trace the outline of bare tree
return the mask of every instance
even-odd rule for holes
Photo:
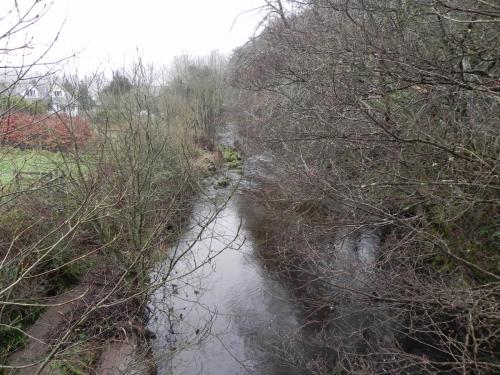
[[[57,77],[57,62],[45,60],[52,44],[37,55],[33,51],[39,51],[31,38],[20,39],[15,36],[30,31],[49,9],[48,3],[37,0],[30,4],[13,2],[11,11],[0,20],[0,26],[7,28],[0,35],[3,46],[0,53],[5,84],[1,87],[2,109],[0,116],[0,163],[2,170],[0,187],[0,371],[33,374],[75,372],[94,372],[107,353],[99,349],[104,345],[116,341],[137,343],[136,362],[129,358],[119,365],[137,373],[147,373],[152,367],[145,325],[146,305],[155,289],[170,281],[168,273],[160,284],[150,278],[155,262],[165,256],[161,250],[175,240],[190,212],[190,201],[196,188],[197,171],[192,168],[191,160],[198,151],[193,143],[194,131],[191,125],[199,121],[208,129],[218,114],[220,81],[191,81],[200,86],[195,100],[187,102],[180,93],[171,90],[156,70],[139,61],[121,73],[128,83],[126,90],[108,89],[103,75],[94,75],[89,84],[97,95],[96,106],[83,109],[78,116],[61,110],[34,112],[22,96],[32,87]],[[73,94],[73,103],[79,99],[78,92],[90,90],[80,86]],[[219,59],[213,56],[213,66],[219,78]],[[207,103],[197,103],[200,98],[207,99]],[[211,84],[217,85],[212,96]],[[191,102],[200,106],[190,109]],[[207,112],[215,114],[207,120]]]
[[[263,32],[240,49],[232,60],[233,84],[246,90],[241,105],[248,114],[244,120],[254,150],[271,149],[275,161],[271,176],[288,182],[277,187],[272,182],[262,196],[285,235],[272,232],[264,253],[294,286],[316,335],[313,340],[316,351],[315,359],[290,356],[313,373],[329,373],[335,369],[348,373],[493,373],[498,370],[498,325],[493,312],[498,309],[498,259],[494,216],[498,206],[498,158],[496,120],[499,112],[497,82],[499,76],[498,45],[499,6],[481,1],[317,1],[287,1],[296,10],[286,15],[286,23],[272,18]],[[283,210],[296,220],[280,220]]]

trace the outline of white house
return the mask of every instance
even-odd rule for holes
[[[51,89],[49,92],[49,105],[52,111],[57,112],[61,112],[66,113],[72,115],[78,115],[78,104],[76,99],[69,93],[60,86],[56,84]]]
[[[58,83],[48,82],[40,82],[26,83],[24,82],[17,85],[14,91],[15,94],[22,97],[26,100],[32,102],[41,100],[47,103],[50,113],[62,113],[74,116],[78,115],[79,109],[77,100]]]

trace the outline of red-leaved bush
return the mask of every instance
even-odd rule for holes
[[[52,151],[63,150],[67,150],[75,146],[83,146],[92,136],[92,132],[88,123],[79,117],[71,117],[64,115],[35,115],[20,112],[20,113],[11,114],[0,118],[0,144],[6,144],[23,148],[40,148]]]

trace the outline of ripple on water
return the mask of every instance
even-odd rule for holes
[[[254,257],[254,242],[251,235],[245,228],[245,211],[238,207],[239,196],[235,194],[213,221],[207,218],[218,210],[214,203],[214,194],[222,194],[211,190],[211,196],[201,198],[195,206],[190,228],[178,243],[177,255],[191,248],[176,266],[175,271],[152,296],[150,306],[152,312],[149,327],[156,335],[153,346],[160,374],[203,374],[232,375],[254,373],[262,373],[263,369],[273,369],[272,374],[279,374],[275,360],[268,347],[281,341],[280,333],[292,331],[298,327],[297,312],[293,305],[292,298],[279,282],[264,271]],[[166,270],[167,261],[151,274],[153,279],[161,276]],[[200,237],[200,227],[207,227]],[[230,189],[225,189],[225,194],[229,194]],[[291,374],[290,370],[281,373]]]

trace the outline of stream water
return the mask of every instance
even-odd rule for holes
[[[247,228],[247,220],[258,219],[255,208],[248,204],[236,187],[238,175],[232,174],[232,185],[223,189],[214,189],[214,181],[208,181],[205,191],[196,202],[188,229],[165,261],[161,263],[153,273],[152,280],[161,284],[152,297],[150,305],[151,313],[149,328],[157,336],[153,343],[153,350],[160,374],[212,374],[223,375],[252,374],[293,374],[292,370],[280,365],[278,351],[286,339],[285,335],[298,327],[297,311],[292,297],[277,279],[267,272],[255,254],[255,242]]]
[[[156,336],[152,343],[159,374],[190,375],[228,375],[251,374],[293,375],[302,373],[286,363],[293,363],[297,355],[308,357],[307,343],[297,338],[303,333],[300,305],[277,277],[268,271],[257,255],[256,242],[248,228],[255,228],[263,214],[256,205],[240,193],[240,186],[250,189],[259,188],[255,181],[266,174],[266,166],[273,156],[265,154],[245,160],[245,178],[235,173],[228,173],[231,183],[227,188],[216,188],[218,176],[206,181],[205,187],[195,203],[189,226],[179,241],[152,273],[151,280],[159,286],[151,298],[149,307],[151,311],[148,327]],[[328,276],[332,285],[330,294],[337,303],[338,319],[332,320],[331,331],[332,342],[353,350],[362,345],[364,331],[370,329],[370,322],[386,319],[384,310],[376,305],[376,312],[370,311],[369,306],[354,295],[346,300],[343,296],[345,287],[368,291],[379,237],[376,229],[366,228],[355,234],[346,229],[332,233],[332,241],[324,246],[325,260],[332,263],[333,274]],[[221,136],[221,143],[233,144],[234,128]],[[376,336],[386,336],[384,332],[377,330]]]

